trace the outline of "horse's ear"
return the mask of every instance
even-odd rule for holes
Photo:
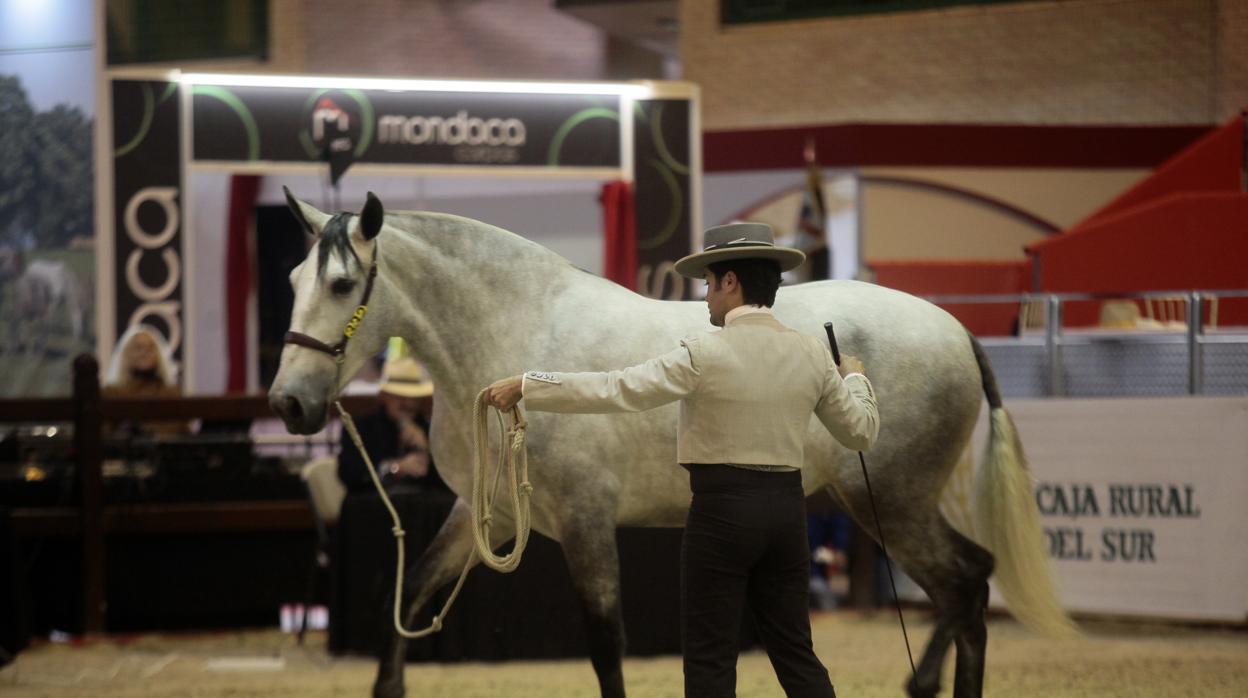
[[[365,240],[372,240],[380,231],[384,222],[384,209],[382,203],[372,192],[368,192],[366,203],[360,214],[359,225],[360,232]]]
[[[283,188],[288,206],[296,219],[309,235],[315,236],[319,235],[321,229],[330,217],[309,205],[297,199],[285,185]]]

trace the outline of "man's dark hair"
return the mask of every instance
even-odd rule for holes
[[[774,303],[776,292],[781,282],[781,272],[779,263],[773,260],[761,259],[738,259],[712,263],[707,266],[714,276],[717,288],[728,271],[734,272],[742,288],[744,304],[771,307]]]

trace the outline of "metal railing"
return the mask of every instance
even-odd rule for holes
[[[1248,393],[1248,326],[1226,326],[1218,323],[1224,302],[1248,302],[1248,289],[1093,294],[930,295],[923,298],[939,305],[1014,305],[1019,309],[1014,337],[979,336],[997,372],[1003,394],[1014,397],[1114,396],[1240,394]],[[1068,303],[1102,302],[1139,313],[1134,327],[1114,326],[1064,327]]]

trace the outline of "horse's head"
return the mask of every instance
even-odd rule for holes
[[[376,290],[377,237],[384,224],[384,207],[371,191],[360,214],[340,213],[332,216],[294,198],[287,190],[287,203],[296,218],[317,241],[301,264],[291,272],[290,279],[295,295],[290,326],[278,371],[269,392],[270,404],[292,433],[315,433],[327,422],[329,408],[341,389],[370,356],[375,355],[386,341],[387,317],[375,309],[380,297]]]

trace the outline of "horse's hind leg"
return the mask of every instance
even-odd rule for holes
[[[599,682],[601,694],[604,698],[623,698],[625,694],[622,670],[622,658],[625,642],[620,599],[619,564],[614,521],[604,521],[600,515],[582,517],[572,516],[565,520],[561,534],[561,542],[573,584],[581,600],[591,661]]]
[[[956,640],[956,656],[954,697],[972,696],[977,698],[982,695],[985,665],[987,632],[985,618],[989,594],[988,584],[985,580],[970,601],[970,607],[966,609],[966,625]]]
[[[938,694],[944,659],[951,644],[956,642],[957,652],[954,692],[955,698],[977,698],[981,697],[986,645],[986,629],[984,617],[988,596],[988,580],[994,563],[991,554],[956,531],[936,512],[926,525],[912,527],[908,535],[901,533],[894,537],[899,539],[890,550],[898,564],[926,591],[936,608],[937,622],[917,668],[917,675],[906,684],[911,698],[928,698]]]
[[[462,570],[474,546],[471,528],[471,507],[462,499],[457,499],[447,519],[419,560],[405,569],[404,596],[409,600],[403,616],[404,627],[409,628],[420,608],[443,586],[455,578]],[[394,599],[392,594],[387,602],[384,613],[388,642],[381,652],[377,676],[373,688],[375,698],[397,698],[404,695],[404,669],[408,642],[392,628]]]

